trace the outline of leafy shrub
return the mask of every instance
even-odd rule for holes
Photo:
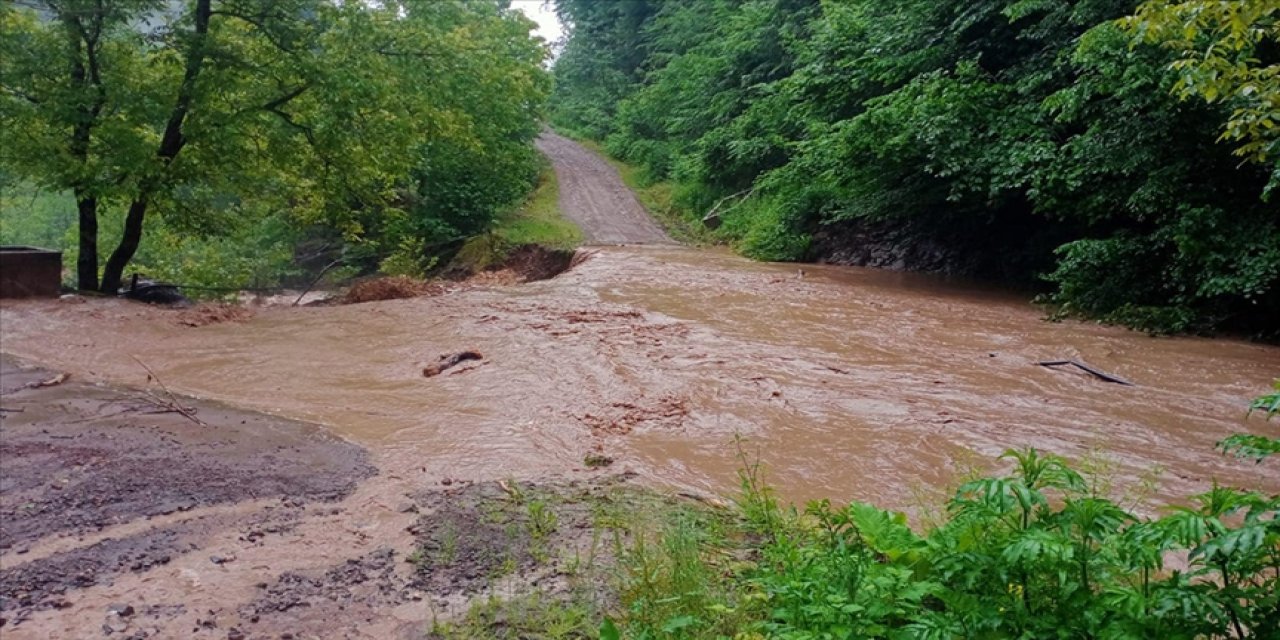
[[[751,198],[738,205],[727,218],[725,232],[741,238],[736,246],[743,254],[754,259],[770,261],[797,261],[806,257],[810,239],[808,235],[795,230],[791,217],[778,200]]]
[[[1157,519],[1142,518],[1100,494],[1062,459],[1031,449],[1004,453],[1013,471],[963,484],[948,503],[946,520],[922,533],[913,532],[902,515],[857,502],[839,508],[826,501],[810,503],[803,512],[779,507],[760,479],[758,465],[745,466],[738,521],[731,530],[673,522],[623,560],[622,616],[615,622],[626,638],[682,638],[767,637],[810,640],[833,638],[1272,638],[1280,622],[1280,497],[1217,486]]]

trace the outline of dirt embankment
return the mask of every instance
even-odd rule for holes
[[[320,306],[335,304],[355,304],[374,301],[436,296],[490,286],[506,286],[553,278],[571,267],[575,260],[575,252],[548,248],[536,245],[523,245],[512,250],[501,263],[478,271],[464,268],[451,269],[441,278],[423,281],[403,276],[381,276],[364,279],[353,284],[342,295],[315,303]]]

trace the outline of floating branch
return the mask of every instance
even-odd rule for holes
[[[1057,361],[1041,361],[1036,364],[1046,367],[1067,366],[1067,365],[1076,367],[1096,377],[1108,382],[1129,386],[1134,386],[1134,384],[1128,381],[1113,375],[1103,372],[1088,365],[1075,360],[1061,360]]]

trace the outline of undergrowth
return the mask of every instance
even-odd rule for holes
[[[488,232],[469,239],[453,259],[453,266],[475,272],[502,264],[516,248],[528,245],[536,245],[557,250],[573,250],[581,244],[583,237],[581,230],[562,215],[559,206],[559,187],[555,172],[547,160],[542,157],[537,186],[524,203],[499,215]]]
[[[614,550],[599,587],[610,591],[609,597],[545,599],[523,597],[510,604],[481,604],[468,620],[481,620],[493,610],[504,611],[501,637],[655,640],[779,638],[789,640],[876,638],[1105,638],[1109,639],[1280,638],[1280,497],[1217,485],[1152,519],[1134,513],[1107,495],[1108,484],[1078,470],[1062,458],[1032,449],[1006,451],[1000,458],[1008,472],[966,482],[954,492],[939,523],[913,531],[904,515],[861,503],[811,502],[802,509],[781,504],[767,485],[759,461],[745,455],[739,442],[741,493],[730,508],[677,505],[642,512],[616,507],[594,523]],[[1264,458],[1276,439],[1253,435],[1226,439],[1219,447],[1244,457]],[[1280,394],[1256,400],[1254,408],[1270,417],[1280,410]],[[490,637],[481,627],[470,626],[469,637]]]

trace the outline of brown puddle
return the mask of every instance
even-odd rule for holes
[[[339,307],[263,309],[246,319],[197,327],[181,326],[175,312],[122,302],[4,302],[3,350],[85,377],[141,385],[147,375],[133,357],[147,363],[172,390],[322,424],[369,448],[373,462],[386,473],[408,472],[472,480],[543,476],[583,468],[584,455],[599,453],[655,482],[714,492],[735,490],[734,433],[758,445],[773,483],[789,499],[856,498],[910,510],[919,491],[928,493],[1009,447],[1034,446],[1078,459],[1105,451],[1122,481],[1162,466],[1159,494],[1170,498],[1204,488],[1212,479],[1280,492],[1275,461],[1260,466],[1223,458],[1212,444],[1235,430],[1265,431],[1262,419],[1244,420],[1244,406],[1280,375],[1280,348],[1229,340],[1155,339],[1126,330],[1076,322],[1049,323],[1022,298],[915,275],[843,267],[793,266],[752,263],[723,253],[664,247],[594,249],[591,257],[558,278],[526,285]],[[1077,359],[1134,382],[1134,388],[1109,384],[1075,371],[1042,369],[1035,361]],[[425,379],[421,369],[442,354],[478,349],[485,358]]]

